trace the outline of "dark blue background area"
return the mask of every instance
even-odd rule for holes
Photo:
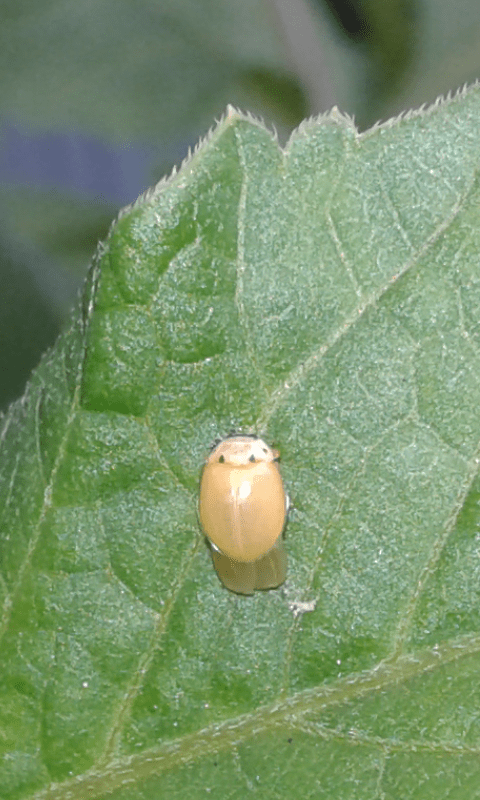
[[[76,133],[29,131],[18,124],[4,121],[0,129],[0,182],[48,188],[55,187],[101,199],[121,206],[131,202],[148,187],[155,165],[155,150],[144,145],[127,144],[122,147],[103,142],[97,138]]]

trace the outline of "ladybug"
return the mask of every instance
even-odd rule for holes
[[[288,509],[288,500],[278,466],[279,453],[256,436],[234,435],[223,440],[213,449],[204,466],[200,485],[199,508],[200,522],[209,542],[214,566],[221,581],[228,589],[241,594],[253,594],[254,590],[275,588],[285,581],[287,561],[282,536]]]

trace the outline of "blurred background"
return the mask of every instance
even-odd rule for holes
[[[53,343],[82,282],[98,239],[104,238],[117,211],[172,170],[224,112],[227,102],[260,116],[277,130],[281,144],[301,120],[336,106],[353,117],[361,130],[410,108],[429,102],[480,76],[480,2],[474,0],[293,0],[2,0],[0,11],[0,410],[22,393],[30,372],[46,348]]]

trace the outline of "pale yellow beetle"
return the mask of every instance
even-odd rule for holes
[[[228,589],[241,594],[252,594],[255,589],[266,589],[278,587],[285,580],[287,561],[282,538],[288,507],[288,501],[277,464],[278,452],[270,448],[264,441],[253,436],[237,435],[226,438],[214,449],[205,463],[200,484],[199,511],[201,524],[210,543],[213,562],[219,578]]]

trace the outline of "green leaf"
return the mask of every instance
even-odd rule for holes
[[[263,798],[470,798],[478,796],[479,698],[480,360],[479,161],[480,90],[476,87],[451,100],[359,136],[350,121],[335,112],[298,129],[283,152],[262,125],[231,111],[182,169],[124,212],[99,250],[73,322],[34,374],[25,397],[4,417],[0,457],[1,594],[0,705],[0,797],[7,799],[184,797],[242,798],[254,791]],[[200,468],[212,442],[232,429],[258,432],[281,450],[283,475],[294,505],[286,533],[290,572],[283,588],[242,598],[220,586],[198,525],[196,507]]]

